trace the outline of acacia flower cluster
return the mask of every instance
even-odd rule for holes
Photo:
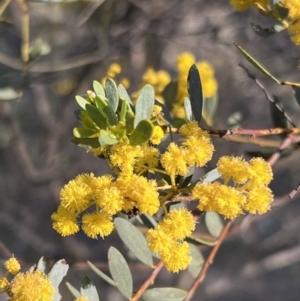
[[[43,272],[39,270],[31,271],[24,273],[19,272],[21,267],[19,263],[16,258],[12,257],[4,263],[4,267],[6,268],[7,272],[5,276],[0,278],[0,289],[8,294],[9,298],[7,299],[10,301],[30,301],[34,300],[39,301],[49,301],[53,300],[55,290],[47,276]],[[15,275],[13,279],[10,282],[7,278],[8,273]]]
[[[188,244],[184,239],[192,234],[195,228],[195,222],[191,213],[185,208],[171,210],[158,225],[155,229],[149,229],[147,233],[148,245],[151,251],[159,255],[167,270],[175,273],[185,269],[191,261],[190,248]]]
[[[254,6],[265,15],[280,22],[284,28],[281,29],[287,29],[290,35],[291,35],[291,39],[296,45],[300,45],[300,0],[291,0],[273,1],[273,4],[271,5],[269,0],[230,0],[230,4],[237,10],[242,11]],[[288,10],[287,15],[282,8]]]
[[[200,183],[193,189],[192,194],[194,198],[199,199],[199,203],[198,208],[202,211],[215,211],[223,215],[229,219],[233,219],[245,212],[262,214],[266,213],[270,208],[270,204],[273,199],[273,195],[271,191],[267,186],[273,177],[271,168],[269,164],[261,158],[254,158],[247,162],[239,157],[232,157],[224,156],[219,159],[217,167],[222,176],[224,183],[217,182],[211,183]]]

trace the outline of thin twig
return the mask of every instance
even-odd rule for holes
[[[163,266],[163,264],[161,260],[156,266],[154,270],[150,276],[139,289],[136,293],[130,300],[131,301],[137,301],[147,289],[149,286],[153,284],[155,279],[159,273]]]
[[[85,8],[81,13],[78,18],[77,25],[77,27],[80,27],[88,21],[88,20],[92,15],[105,1],[106,0],[97,0],[99,1],[88,4]]]
[[[266,89],[260,81],[252,74],[250,72],[246,67],[241,64],[238,64],[241,68],[245,70],[248,76],[255,81],[258,86],[262,89],[267,99],[277,107],[277,108],[284,116],[290,123],[292,126],[296,128],[297,127],[295,123],[292,120],[286,113],[284,109],[271,97]]]
[[[202,268],[194,283],[189,291],[188,295],[185,301],[190,301],[194,295],[197,289],[203,280],[205,275],[208,270],[208,269],[213,262],[216,255],[222,243],[226,237],[230,226],[232,221],[228,221],[227,223],[222,230],[217,240],[215,245],[211,251]]]

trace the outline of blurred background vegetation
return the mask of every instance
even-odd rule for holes
[[[198,60],[207,60],[213,65],[219,86],[219,104],[214,121],[214,128],[229,129],[228,119],[234,112],[241,116],[240,127],[251,129],[270,128],[274,127],[269,111],[269,104],[263,92],[238,64],[242,62],[264,85],[269,92],[277,95],[296,123],[299,119],[299,108],[294,101],[290,88],[276,85],[251,67],[234,47],[232,42],[238,42],[281,80],[300,81],[298,70],[299,46],[295,46],[284,31],[265,40],[259,37],[251,30],[250,21],[266,26],[268,21],[253,10],[240,13],[234,11],[227,1],[189,0],[99,0],[94,2],[72,1],[22,1],[12,0],[1,15],[0,32],[0,229],[0,248],[1,260],[6,259],[12,253],[26,265],[30,266],[43,255],[55,260],[65,258],[72,268],[67,280],[77,287],[84,274],[88,274],[98,286],[102,300],[124,300],[118,292],[108,287],[87,268],[85,261],[90,260],[106,271],[107,251],[110,245],[123,249],[117,236],[110,239],[95,241],[81,234],[63,239],[51,227],[50,215],[55,211],[59,202],[59,192],[62,186],[79,173],[92,172],[98,175],[108,171],[105,161],[94,157],[71,143],[72,129],[78,124],[72,112],[78,107],[73,98],[91,88],[93,80],[101,80],[105,75],[111,63],[116,62],[122,66],[122,75],[130,80],[130,93],[139,89],[142,76],[148,67],[167,70],[173,78],[177,76],[177,56],[184,51],[192,52]],[[250,222],[238,220],[236,229],[222,247],[195,299],[215,301],[222,300],[299,300],[300,254],[299,222],[300,206],[296,198],[288,203],[286,196],[298,185],[300,177],[299,150],[284,157],[274,166],[275,178],[271,186],[277,199],[283,199],[284,206],[276,207],[269,213]],[[256,152],[262,149],[256,144],[244,144],[215,139],[216,152],[206,171],[212,169],[220,155],[241,155],[249,151]],[[28,6],[30,21],[30,58],[27,64],[22,63],[22,31],[24,27],[24,5]],[[187,288],[193,279],[186,271],[178,276],[163,272],[157,280],[160,286],[176,285]],[[150,271],[133,260],[131,266],[137,289]],[[65,290],[63,300],[72,300]]]

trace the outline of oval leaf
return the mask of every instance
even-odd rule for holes
[[[119,97],[118,91],[117,87],[115,83],[112,78],[107,78],[105,83],[105,87],[106,97],[109,101],[114,112],[116,112],[118,107]]]
[[[97,81],[93,81],[93,87],[94,91],[96,94],[97,95],[104,97],[106,97],[104,88],[103,87],[101,83]]]
[[[211,235],[217,238],[220,234],[224,226],[221,218],[218,213],[214,212],[206,212],[205,217],[205,223],[208,230]]]
[[[205,261],[205,260],[202,254],[198,248],[193,244],[189,244],[191,250],[191,254],[192,260],[189,266],[188,265],[188,270],[193,277],[196,278],[200,272]]]
[[[73,130],[73,135],[78,138],[90,138],[95,137],[96,131],[95,131],[91,129],[76,127]]]
[[[113,145],[119,142],[118,141],[116,138],[110,136],[107,131],[101,130],[100,133],[100,140],[99,140],[102,146],[105,145]]]
[[[185,97],[184,100],[184,106],[186,117],[188,121],[192,121],[193,120],[193,116],[191,104],[190,99],[187,97]]]
[[[36,269],[41,271],[45,274],[48,274],[50,270],[50,263],[49,259],[48,259],[43,256],[44,257],[41,257],[37,264],[37,265]]]
[[[134,255],[142,262],[151,267],[153,266],[153,261],[151,253],[147,245],[147,241],[141,232],[129,221],[118,217],[114,219],[114,223],[117,231],[120,237],[123,242]]]
[[[151,216],[147,214],[141,214],[140,216],[141,220],[146,227],[150,229],[157,227],[158,224],[156,220]]]
[[[93,301],[99,301],[99,297],[95,286],[94,284],[89,277],[85,276],[82,280],[80,289],[81,295],[87,297],[88,300]]]
[[[89,104],[90,104],[86,99],[78,95],[75,97],[77,103],[78,103],[79,106],[85,110],[86,109],[86,105]]]
[[[68,282],[66,282],[66,285],[71,294],[76,298],[80,297],[81,295],[79,291],[73,286]]]
[[[156,288],[147,290],[142,296],[145,301],[156,301],[160,300],[167,301],[182,301],[187,297],[188,293],[189,292],[180,289],[169,287],[171,288]]]
[[[141,120],[130,136],[130,144],[133,145],[140,145],[143,143],[148,141],[152,137],[153,131],[153,125],[151,121],[149,120]]]
[[[86,111],[93,122],[101,129],[106,129],[107,127],[106,121],[104,117],[101,114],[96,107],[90,104],[87,104],[86,107]]]
[[[133,284],[131,272],[125,259],[122,255],[116,248],[112,247],[111,246],[108,252],[108,261],[109,269],[113,279],[121,293],[128,299],[132,298],[133,288]]]
[[[109,284],[113,286],[116,286],[116,283],[109,277],[99,269],[92,263],[89,261],[87,261],[87,263],[92,270],[101,278],[107,282]]]
[[[187,86],[190,98],[191,106],[193,114],[195,118],[198,121],[199,125],[202,117],[203,98],[202,87],[200,77],[200,75],[197,67],[194,63],[189,69]]]
[[[140,95],[138,97],[137,102],[135,108],[135,112],[134,127],[136,128],[140,122],[141,121],[146,119],[150,119],[153,109],[155,101],[155,93],[153,88],[151,85],[147,85],[142,88]]]
[[[119,97],[121,98],[131,105],[133,105],[132,100],[131,102],[130,96],[129,96],[127,91],[123,85],[121,84],[119,84],[118,87]]]
[[[215,169],[214,169],[207,173],[202,177],[201,178],[201,182],[204,183],[210,183],[216,180],[221,177],[221,175],[216,167]]]
[[[69,266],[64,259],[62,259],[55,263],[50,272],[48,276],[48,277],[52,284],[55,290],[55,294],[53,300],[53,301],[57,301],[61,300],[61,296],[59,292],[58,288],[62,280],[66,275],[69,268]]]

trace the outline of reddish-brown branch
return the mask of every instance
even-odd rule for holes
[[[230,226],[231,225],[231,221],[229,221],[224,227],[217,240],[215,245],[211,251],[202,268],[194,283],[189,291],[188,295],[185,301],[190,301],[194,295],[198,287],[203,280],[206,273],[208,269],[213,262],[216,255],[222,243],[226,237]]]
[[[130,300],[131,301],[137,301],[147,289],[149,286],[153,284],[155,279],[159,273],[163,266],[163,264],[161,260],[156,266],[154,270],[150,276],[139,289],[136,293]]]

